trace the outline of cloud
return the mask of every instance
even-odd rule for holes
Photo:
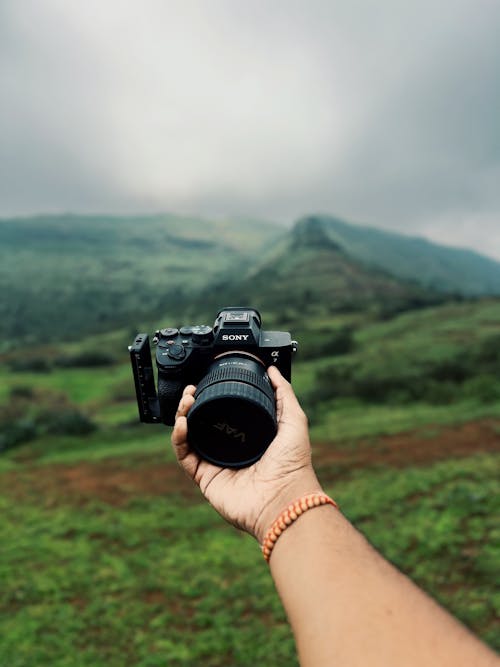
[[[174,0],[64,2],[60,0],[28,0],[0,5],[0,215],[55,210],[131,212],[141,210],[167,210],[216,215],[256,216],[289,222],[304,213],[321,210],[357,220],[450,243],[468,245],[500,257],[500,187],[500,128],[497,121],[500,98],[500,47],[495,28],[500,18],[500,5],[494,0],[445,0],[437,6],[428,0],[418,3],[348,1],[253,2]]]

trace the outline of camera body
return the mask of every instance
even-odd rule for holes
[[[257,310],[245,307],[226,307],[219,312],[212,327],[207,325],[195,325],[164,328],[156,331],[153,342],[156,346],[156,363],[158,375],[158,393],[156,393],[148,334],[139,333],[129,348],[134,377],[140,420],[144,422],[173,425],[177,408],[185,386],[189,384],[199,385],[215,361],[217,366],[216,382],[231,380],[240,384],[252,384],[253,380],[247,380],[248,373],[256,371],[252,364],[260,365],[264,369],[259,382],[267,393],[265,385],[271,386],[265,369],[275,364],[286,379],[291,381],[291,361],[297,345],[288,332],[262,330],[261,317]]]

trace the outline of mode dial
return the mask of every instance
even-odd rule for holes
[[[177,335],[178,333],[178,329],[173,327],[169,327],[160,330],[161,335],[165,337],[171,338]]]
[[[213,331],[211,326],[205,325],[197,325],[192,327],[192,339],[194,343],[201,344],[208,344],[212,342],[213,338]]]

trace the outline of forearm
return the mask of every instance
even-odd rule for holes
[[[489,667],[498,663],[495,655],[454,619],[377,553],[357,530],[336,509],[325,505],[306,512],[282,533],[275,546],[270,559],[271,571],[293,629],[302,667],[411,666]]]
[[[172,441],[177,458],[186,472],[199,486],[211,504],[227,520],[255,536],[261,544],[265,541],[265,553],[270,556],[271,571],[294,631],[302,667],[392,667],[491,667],[498,662],[493,653],[379,555],[337,510],[327,505],[307,510],[281,533],[273,547],[264,537],[279,513],[291,503],[307,494],[321,492],[321,487],[312,467],[306,419],[289,384],[274,366],[267,370],[275,391],[279,432],[260,461],[240,470],[223,469],[204,461],[191,449],[187,440],[187,415],[194,402],[194,386],[186,387],[178,409]]]

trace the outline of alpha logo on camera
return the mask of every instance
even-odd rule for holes
[[[223,334],[222,336],[222,340],[225,341],[245,341],[249,338],[249,334]]]

